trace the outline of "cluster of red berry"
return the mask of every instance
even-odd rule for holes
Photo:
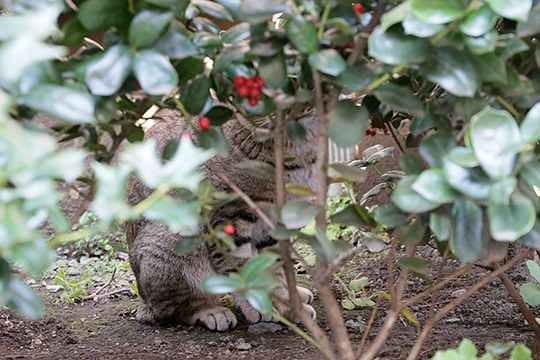
[[[377,128],[376,128],[371,125],[370,126],[367,130],[366,128],[365,135],[368,136],[375,136],[377,133]],[[388,129],[389,128],[385,127],[380,130],[383,130],[384,134],[388,134]]]
[[[258,76],[249,78],[239,75],[235,77],[233,84],[237,92],[240,97],[247,97],[249,105],[252,106],[256,106],[262,93],[261,89],[265,86],[265,82],[262,78]]]
[[[363,5],[359,3],[355,3],[353,6],[353,7],[355,11],[356,17],[361,17],[363,10],[364,12],[364,7]]]

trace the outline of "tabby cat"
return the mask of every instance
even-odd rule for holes
[[[164,223],[147,219],[127,223],[126,228],[130,260],[143,302],[137,310],[137,319],[143,322],[161,323],[174,322],[203,325],[212,330],[224,331],[235,326],[238,320],[231,310],[217,305],[218,297],[205,293],[200,285],[207,276],[232,271],[223,257],[215,248],[209,245],[202,245],[189,254],[181,255],[175,253],[174,246],[180,235],[170,232]],[[222,129],[231,146],[229,155],[212,159],[212,168],[222,172],[257,203],[273,203],[275,198],[275,183],[273,178],[265,180],[250,175],[237,168],[233,164],[250,159],[272,163],[274,149],[272,139],[257,142],[254,138],[254,127],[244,119],[238,116],[223,125]],[[262,249],[277,244],[269,235],[269,229],[243,201],[236,200],[214,212],[211,219],[212,225],[229,222],[235,226],[234,241],[241,253],[254,256]],[[286,144],[285,153],[295,159],[285,164],[285,181],[313,187],[312,167],[315,161],[316,146],[313,116],[306,115],[298,121],[304,124],[307,131],[306,141],[299,145]],[[160,115],[161,119],[146,132],[145,139],[155,139],[159,154],[171,139],[178,139],[190,129],[176,112],[162,111]],[[149,196],[152,190],[133,177],[128,186],[128,202],[134,206]],[[269,316],[261,316],[240,294],[232,294],[237,306],[250,323],[272,320]],[[231,191],[223,181],[205,166],[204,171],[217,191]],[[308,305],[314,296],[308,289],[298,288],[304,304],[304,310],[314,317],[316,312]],[[288,292],[282,275],[277,275],[281,283],[274,292],[280,297],[287,298]],[[287,310],[283,305],[274,304],[275,311],[287,317]]]

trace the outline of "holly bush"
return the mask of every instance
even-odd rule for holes
[[[317,190],[286,184],[285,188],[297,195],[317,194],[316,204],[297,199],[278,205],[270,219],[274,237],[284,243],[299,237],[315,249],[322,278],[316,285],[322,287],[347,253],[345,244],[326,237],[324,214],[329,167],[333,170],[333,181],[361,180],[363,163],[328,164],[326,157],[328,139],[343,147],[356,145],[375,127],[393,134],[403,121],[411,121],[400,164],[406,175],[396,186],[391,204],[368,208],[352,203],[333,219],[368,230],[382,223],[407,248],[430,242],[464,262],[504,258],[509,242],[540,249],[539,209],[540,166],[537,143],[540,138],[540,48],[535,35],[540,32],[540,4],[532,0],[363,0],[355,3],[342,0],[84,0],[64,2],[53,0],[0,0],[0,305],[8,305],[31,317],[39,315],[39,298],[11,273],[13,263],[24,272],[39,275],[53,257],[51,247],[141,216],[160,220],[189,240],[196,233],[208,211],[223,202],[223,194],[214,194],[197,169],[201,164],[229,148],[219,126],[238,114],[249,120],[268,116],[276,130],[272,136],[286,135],[291,141],[301,141],[306,133],[297,116],[310,110],[318,120],[320,155],[316,162]],[[199,145],[186,138],[171,147],[164,164],[156,154],[154,142],[141,143],[143,132],[137,121],[153,106],[177,109],[193,128]],[[263,274],[277,258],[269,255],[253,260],[242,273],[207,280],[209,292],[242,291],[262,311],[271,311],[269,295],[272,284]],[[89,208],[100,218],[96,226],[72,232],[57,203],[63,195],[55,189],[58,181],[70,184],[79,181],[92,185]],[[132,173],[156,191],[146,200],[133,208],[126,203],[125,184]],[[60,120],[63,125],[45,130],[31,122],[36,111]],[[84,149],[59,150],[58,141],[79,137],[84,138]],[[100,140],[107,135],[115,144],[126,138],[130,143],[111,166],[118,146],[105,146]],[[244,164],[249,173],[263,177],[275,172],[264,164]],[[350,344],[340,339],[337,350],[342,358],[351,358]],[[38,231],[48,221],[58,232],[51,240]],[[298,231],[317,217],[317,227],[311,236]],[[93,154],[91,168],[85,170],[86,154]],[[175,199],[168,195],[170,189],[183,189]],[[418,146],[421,159],[406,152]],[[211,234],[226,240],[228,235],[218,230]],[[339,319],[330,327],[339,335]],[[181,248],[195,245],[181,239]],[[419,262],[402,261],[402,268]],[[259,286],[262,277],[267,287]]]

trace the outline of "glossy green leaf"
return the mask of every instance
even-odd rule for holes
[[[417,17],[411,12],[405,18],[402,23],[404,29],[404,33],[408,35],[412,35],[421,38],[425,38],[430,37],[440,32],[444,28],[444,24],[434,24],[425,22],[421,20]]]
[[[540,33],[540,5],[538,2],[532,9],[527,20],[526,21],[518,22],[516,29],[517,31],[517,35],[521,37],[532,36],[536,34]]]
[[[408,215],[400,210],[399,208],[392,204],[388,205],[380,206],[373,211],[373,215],[375,219],[379,224],[383,224],[387,229],[392,229],[403,224],[407,221]]]
[[[433,167],[442,167],[443,162],[442,160],[444,156],[457,147],[457,143],[451,133],[441,132],[437,132],[424,138],[420,144],[419,149],[420,153],[427,163]]]
[[[290,41],[296,49],[303,53],[307,54],[311,54],[317,51],[319,46],[319,42],[317,36],[317,31],[310,21],[302,17],[298,16],[292,18],[287,21],[286,30]]]
[[[439,241],[446,241],[449,239],[451,230],[451,218],[444,212],[440,211],[438,212],[434,212],[430,213],[429,224],[431,230],[435,236]]]
[[[540,140],[540,103],[537,103],[531,108],[525,117],[520,125],[521,136],[524,142],[531,144],[535,144],[536,142]]]
[[[190,3],[198,7],[202,12],[207,14],[217,19],[221,19],[233,22],[233,18],[227,10],[224,5],[217,2],[205,0],[191,0]]]
[[[276,170],[274,166],[266,162],[254,160],[245,160],[233,165],[248,174],[255,177],[262,179],[273,179],[275,176],[275,172]]]
[[[481,200],[487,199],[491,190],[492,180],[484,174],[484,172],[477,168],[468,168],[460,166],[450,159],[446,159],[443,164],[443,168],[447,180],[454,189],[474,199]]]
[[[482,210],[477,204],[470,200],[456,201],[452,208],[452,229],[450,239],[450,245],[453,252],[462,262],[469,262],[475,260],[481,257],[483,250],[483,240],[482,235],[483,223]]]
[[[200,226],[200,206],[198,202],[194,201],[185,203],[168,197],[163,197],[157,201],[149,208],[144,212],[144,216],[149,219],[156,220],[166,224],[172,232],[185,236],[192,236],[198,233]]]
[[[338,212],[331,217],[330,221],[334,223],[342,224],[348,226],[353,226],[366,229],[372,228],[376,226],[376,222],[366,208],[357,204],[351,204],[344,209]]]
[[[173,12],[161,12],[150,10],[142,10],[132,19],[129,29],[128,38],[130,45],[137,49],[150,47],[154,44],[173,18]]]
[[[483,170],[491,177],[495,179],[509,176],[513,170],[516,158],[516,154],[519,150],[521,143],[521,137],[519,129],[515,121],[508,112],[494,109],[488,106],[480,112],[472,117],[470,127],[470,138],[474,152]]]
[[[483,35],[479,37],[467,37],[465,42],[467,47],[472,54],[481,55],[492,53],[495,49],[497,43],[498,37],[498,33],[494,30]]]
[[[176,32],[166,32],[157,42],[155,48],[172,59],[184,59],[198,54],[199,50],[196,48],[188,37],[180,33]]]
[[[460,23],[459,28],[463,33],[469,36],[476,37],[481,36],[492,30],[494,27],[498,18],[498,16],[487,6],[485,5],[478,8],[473,11]]]
[[[427,57],[430,50],[429,41],[412,36],[404,35],[402,27],[396,26],[386,30],[380,28],[376,29],[368,38],[368,49],[369,55],[381,61],[392,65],[422,63]]]
[[[79,8],[78,18],[82,25],[89,30],[94,31],[102,29],[107,29],[113,26],[121,28],[125,27],[129,24],[131,17],[128,8],[128,0],[117,0],[113,1],[107,0],[90,0],[82,3]]]
[[[135,54],[134,69],[134,73],[142,88],[145,92],[151,95],[162,95],[170,93],[175,89],[178,83],[178,74],[172,65],[166,57],[160,53],[152,49],[147,49]]]
[[[295,229],[299,229],[305,226],[310,223],[321,210],[319,207],[302,200],[291,200],[286,203],[283,207],[281,211],[281,220],[285,227],[290,230]]]
[[[213,107],[204,115],[209,118],[213,126],[218,126],[223,124],[232,118],[234,114],[234,112],[230,109],[227,107],[218,105]]]
[[[403,256],[398,259],[397,264],[400,268],[405,268],[417,274],[426,274],[429,268],[430,262],[426,260],[417,257],[409,256]]]
[[[412,185],[412,189],[428,200],[437,203],[441,204],[453,202],[459,194],[451,187],[447,181],[443,170],[439,168],[434,168],[423,171]]]
[[[400,243],[407,246],[411,246],[419,244],[423,240],[425,231],[425,227],[417,222],[412,222],[412,223],[402,226],[397,229],[397,238]]]
[[[340,53],[333,49],[324,49],[310,54],[308,58],[310,65],[317,70],[322,73],[333,76],[339,76],[342,72],[346,70],[347,64],[343,58]]]
[[[247,39],[251,36],[250,29],[250,23],[242,22],[232,27],[223,33],[222,37],[223,43],[231,44],[235,44]]]
[[[540,285],[529,282],[523,285],[522,286],[520,290],[520,294],[523,299],[524,300],[530,305],[535,306],[540,305]]]
[[[90,94],[81,92],[70,88],[54,85],[43,84],[37,86],[32,89],[19,101],[23,104],[35,110],[44,112],[60,120],[71,123],[91,123],[94,119],[94,111],[95,103],[94,99]]]
[[[223,155],[227,154],[230,148],[230,146],[227,140],[223,134],[219,129],[212,127],[211,128],[201,131],[197,133],[197,137],[200,146],[206,149],[212,149],[216,150],[218,154]]]
[[[443,24],[462,18],[466,13],[463,3],[459,0],[412,0],[412,10],[415,16],[427,23],[436,24]]]
[[[220,2],[226,7],[242,19],[252,24],[259,24],[270,20],[274,14],[282,12],[286,10],[286,0],[245,0],[241,1],[221,0]],[[237,8],[237,13],[232,9]]]
[[[428,79],[435,83],[437,83],[453,95],[467,97],[474,97],[479,85],[474,65],[467,54],[454,48],[444,47],[436,51],[434,60],[426,71]]]
[[[195,78],[191,80],[186,84],[182,87],[180,93],[181,97],[180,99],[184,105],[187,111],[194,115],[198,115],[202,111],[207,100],[210,96],[210,89],[211,83],[209,77],[202,75],[200,75]]]
[[[493,11],[503,17],[514,20],[519,21],[526,21],[528,17],[533,4],[533,0],[484,0],[490,6]]]
[[[243,267],[240,276],[244,282],[248,285],[255,280],[262,274],[267,272],[268,268],[276,262],[279,257],[276,253],[266,252],[253,258],[249,259]]]
[[[528,185],[532,187],[536,186],[536,187],[540,188],[540,163],[536,162],[529,162],[523,166],[520,172],[520,176]]]
[[[490,189],[489,198],[490,203],[493,204],[507,205],[509,203],[511,195],[515,190],[517,186],[517,179],[514,177],[510,177],[508,178],[502,179],[492,184]]]
[[[423,164],[420,162],[418,158],[411,154],[405,153],[400,156],[399,160],[400,168],[408,175],[417,175],[421,173],[425,168]]]
[[[407,213],[418,213],[427,212],[440,206],[440,204],[429,201],[411,188],[418,176],[409,176],[399,182],[392,196],[392,199],[395,205],[401,210]]]
[[[526,265],[532,277],[533,276],[539,283],[540,281],[540,265],[534,261],[530,260],[526,260]]]
[[[531,360],[533,359],[532,355],[532,351],[526,346],[522,344],[518,344],[516,345],[515,345],[510,355],[510,356],[509,360]]]
[[[270,292],[264,289],[248,289],[244,294],[247,300],[251,305],[256,310],[263,314],[270,314],[273,309],[272,302],[270,298]]]
[[[381,103],[385,104],[394,110],[401,112],[408,112],[421,117],[424,113],[423,105],[410,88],[392,83],[387,83],[380,86],[375,90],[374,95]]]
[[[506,65],[504,60],[494,54],[483,54],[485,55],[471,57],[476,69],[477,73],[482,81],[489,82],[493,82],[503,84],[507,84],[508,80]]]
[[[367,87],[377,79],[377,75],[372,71],[368,68],[362,67],[360,68],[351,66],[347,66],[347,68],[337,77],[330,80],[348,89],[354,91],[359,91],[364,89]]]
[[[222,275],[213,275],[208,277],[204,279],[202,283],[202,287],[204,291],[210,294],[219,294],[232,293],[241,290],[241,279],[235,274],[231,274],[230,276]]]
[[[91,92],[96,95],[105,96],[109,96],[115,94],[122,86],[127,77],[131,73],[133,56],[128,47],[124,45],[115,45],[107,50],[87,66],[85,76],[85,80]]]
[[[328,115],[329,125],[329,137],[339,146],[343,147],[352,146],[360,143],[365,134],[368,124],[369,113],[364,106],[356,106],[353,102],[346,100],[342,100],[337,103],[330,111]]]
[[[384,13],[381,18],[381,29],[385,30],[398,23],[402,22],[405,18],[411,11],[412,0],[406,0],[399,4],[400,5],[395,6]]]
[[[514,241],[526,234],[533,228],[535,222],[536,216],[535,208],[531,200],[522,195],[515,194],[508,205],[490,204],[487,209],[491,236],[498,241]]]
[[[349,289],[356,292],[362,291],[368,283],[369,281],[368,277],[364,277],[366,276],[360,278],[352,280],[348,285]]]
[[[285,62],[285,58],[284,53],[280,52],[272,57],[265,57],[260,59],[259,66],[259,74],[264,80],[268,87],[276,89],[281,89],[285,87],[289,84],[289,80],[287,74],[287,70]]]

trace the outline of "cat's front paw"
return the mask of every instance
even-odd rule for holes
[[[199,324],[204,326],[210,330],[219,331],[225,331],[233,328],[236,326],[237,322],[236,316],[232,312],[230,309],[223,307],[216,306],[211,308],[202,310],[195,312],[190,319],[190,324]]]

